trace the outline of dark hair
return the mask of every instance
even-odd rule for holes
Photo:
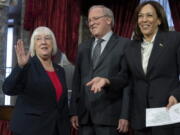
[[[143,38],[143,34],[142,34],[138,25],[138,15],[140,11],[145,5],[150,4],[155,10],[157,15],[161,22],[162,23],[158,26],[160,31],[169,31],[168,23],[167,19],[166,14],[163,7],[160,4],[160,3],[153,1],[147,1],[142,3],[136,8],[135,12],[134,19],[135,24],[134,33],[133,39],[136,40],[142,40]]]

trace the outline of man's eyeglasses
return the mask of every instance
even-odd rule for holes
[[[99,19],[107,16],[108,15],[105,15],[101,16],[93,17],[87,20],[87,21],[88,26],[91,22],[95,22],[99,20]]]

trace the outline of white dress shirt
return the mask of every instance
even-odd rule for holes
[[[156,34],[155,34],[150,42],[145,40],[144,38],[143,41],[141,44],[141,49],[142,63],[143,70],[145,74],[147,73],[147,69],[149,60],[152,50],[154,42],[154,41]]]
[[[101,39],[105,40],[101,43],[101,55],[108,42],[113,33],[111,30],[110,32],[109,32],[101,38]],[[98,40],[98,38],[95,38],[95,40],[93,44],[92,51],[93,52]],[[90,54],[93,55],[93,53]]]

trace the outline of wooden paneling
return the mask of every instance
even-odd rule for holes
[[[12,112],[14,107],[12,106],[0,106],[0,120],[10,120],[11,118]]]

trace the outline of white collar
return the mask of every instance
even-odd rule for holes
[[[103,39],[104,41],[108,41],[113,33],[112,31],[111,31],[107,33],[100,39]],[[95,38],[95,42],[97,42],[98,38]]]
[[[144,37],[143,39],[143,43],[145,44],[154,43],[155,38],[157,34],[157,32],[153,35],[153,39],[152,37],[151,41],[146,41]]]

